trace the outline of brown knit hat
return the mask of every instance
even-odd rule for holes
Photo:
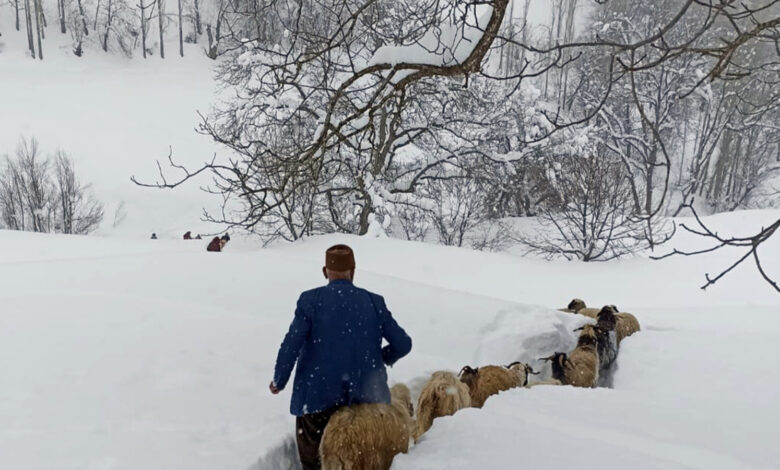
[[[355,269],[355,264],[354,255],[352,249],[346,245],[341,244],[330,247],[326,252],[326,256],[325,267],[333,271],[343,272],[350,271]]]

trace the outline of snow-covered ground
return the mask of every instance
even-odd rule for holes
[[[780,448],[776,447],[780,389],[776,340],[780,335],[780,300],[746,265],[707,293],[698,291],[703,273],[728,264],[734,253],[659,262],[640,259],[604,264],[533,262],[506,254],[491,254],[386,239],[328,236],[265,250],[237,243],[220,254],[206,253],[201,242],[54,236],[0,232],[0,297],[0,469],[197,469],[278,470],[291,451],[293,419],[288,415],[289,391],[273,397],[267,391],[277,347],[288,325],[298,292],[320,284],[324,248],[340,240],[355,246],[358,265],[357,284],[384,294],[393,313],[414,339],[413,353],[390,370],[390,380],[407,382],[417,389],[426,375],[435,370],[533,359],[573,345],[575,329],[584,319],[552,310],[578,295],[593,305],[612,303],[637,315],[644,330],[623,342],[612,389],[583,390],[557,386],[515,390],[490,399],[483,410],[467,410],[437,421],[421,442],[393,465],[398,469],[514,468],[518,465],[550,469],[584,468],[773,469],[780,467]],[[720,216],[710,219],[721,227],[744,230],[779,214],[765,210]],[[778,275],[780,239],[764,248],[765,266]],[[678,246],[692,246],[697,242],[680,234]]]

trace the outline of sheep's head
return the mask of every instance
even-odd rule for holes
[[[458,375],[459,380],[467,385],[471,388],[475,383],[479,376],[479,371],[476,369],[469,366],[464,366]]]
[[[540,360],[545,361],[551,362],[552,372],[552,377],[556,379],[561,381],[562,383],[566,383],[565,373],[564,372],[567,366],[571,366],[571,364],[566,353],[556,352],[552,355],[544,358],[540,358]]]
[[[595,346],[598,344],[596,331],[594,326],[589,324],[582,327],[582,332],[578,339],[577,346]]]
[[[585,303],[582,299],[576,298],[569,303],[567,308],[575,313],[587,307]]]
[[[408,412],[410,417],[414,417],[414,410],[411,398],[411,394],[409,388],[404,384],[400,383],[394,385],[391,389],[391,395],[392,401],[397,403],[402,406],[406,408]]]
[[[539,372],[534,371],[532,367],[528,364],[518,361],[516,361],[504,367],[511,370],[516,371],[522,375],[523,379],[523,386],[526,386],[528,383],[528,375],[538,375]]]
[[[612,330],[616,327],[617,321],[615,314],[617,313],[617,309],[614,306],[608,305],[602,308],[597,315],[597,325],[601,328],[607,330]]]

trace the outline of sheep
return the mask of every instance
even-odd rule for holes
[[[579,338],[577,346],[569,355],[557,352],[549,357],[540,359],[552,362],[553,378],[561,381],[561,383],[579,387],[595,387],[598,382],[600,364],[599,359],[597,334],[593,325],[585,325]]]
[[[466,366],[461,370],[459,377],[462,382],[468,385],[471,398],[471,406],[477,408],[481,408],[489,397],[503,391],[513,388],[526,386],[528,383],[528,374],[538,375],[530,366],[521,362],[515,362],[506,367],[490,365],[481,367],[477,369]]]
[[[389,470],[395,454],[408,452],[414,427],[412,415],[413,411],[410,392],[405,384],[396,384],[391,389],[391,403],[359,404],[341,408],[333,414],[323,432],[319,450],[322,470]]]
[[[563,385],[568,384],[566,377],[566,370],[569,365],[567,354],[562,352],[555,352],[553,355],[538,359],[542,361],[547,361],[551,363],[552,374],[551,375],[551,379],[559,382]]]
[[[619,312],[618,308],[614,305],[610,305],[614,310],[617,322],[616,325],[616,335],[618,344],[625,338],[639,331],[640,331],[640,325],[637,319],[633,314],[625,312]]]
[[[472,406],[468,386],[460,381],[452,372],[444,371],[436,371],[422,389],[418,399],[417,414],[417,424],[414,436],[415,440],[419,439],[432,425],[434,418],[452,415],[459,410]]]
[[[618,354],[618,349],[619,343],[617,338],[616,329],[618,321],[616,316],[617,310],[614,306],[604,306],[598,314],[595,328],[600,364],[600,369],[603,371],[608,370],[616,359]]]
[[[595,319],[597,314],[598,314],[599,310],[594,308],[587,308],[585,303],[582,299],[575,298],[568,304],[567,308],[563,309],[559,309],[559,311],[570,313],[574,313],[583,315]]]

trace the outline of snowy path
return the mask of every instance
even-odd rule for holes
[[[490,400],[482,410],[467,410],[437,423],[425,439],[408,454],[397,458],[393,468],[408,470],[492,468],[509,468],[519,465],[529,468],[683,469],[764,470],[780,468],[780,451],[775,444],[780,411],[778,379],[771,374],[780,364],[776,351],[776,339],[780,334],[777,309],[765,308],[750,312],[752,326],[745,328],[745,316],[723,309],[692,311],[660,311],[651,319],[646,320],[649,328],[623,342],[614,389],[581,390],[568,387],[540,387],[507,392]],[[662,327],[667,321],[679,324],[675,329]]]

